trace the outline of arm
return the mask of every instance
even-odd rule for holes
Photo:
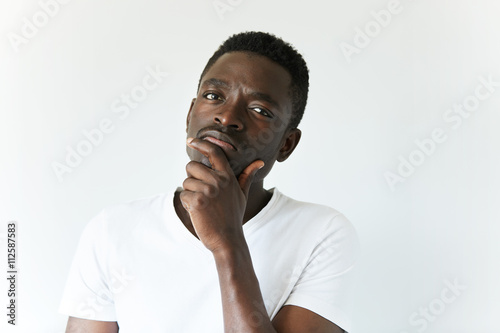
[[[232,332],[307,333],[344,333],[337,325],[307,309],[296,306],[284,306],[278,313],[271,323],[265,308],[258,281],[255,275],[248,249],[246,246],[241,249],[234,248],[214,253],[221,288],[225,333]]]
[[[224,322],[224,332],[250,333],[338,333],[343,331],[338,326],[311,311],[295,306],[284,306],[272,323],[267,313],[252,262],[249,250],[243,234],[242,223],[249,191],[254,175],[262,166],[262,161],[255,161],[244,170],[238,179],[236,179],[224,154],[218,147],[204,140],[187,140],[190,147],[199,151],[209,159],[212,169],[198,162],[191,162],[186,166],[188,177],[183,184],[184,190],[180,197],[183,205],[189,214],[194,228],[201,242],[213,253],[220,282]]]
[[[97,321],[77,318],[75,317],[69,317],[65,333],[117,333],[119,329],[117,323],[115,322]]]
[[[107,216],[103,209],[97,216],[93,217],[85,227],[80,237],[75,255],[69,272],[59,310],[60,313],[69,315],[65,333],[113,333],[118,332],[118,326],[116,320],[114,305],[111,301],[112,293],[101,270],[104,263],[100,260],[106,257],[106,252],[103,251],[102,243],[106,234]]]

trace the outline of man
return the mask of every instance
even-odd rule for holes
[[[86,226],[73,263],[60,310],[69,315],[67,332],[138,332],[226,332],[335,333],[350,329],[346,308],[349,273],[354,263],[357,246],[356,235],[350,223],[339,212],[327,207],[296,201],[285,196],[276,189],[266,190],[262,183],[275,161],[285,161],[294,150],[301,138],[301,131],[297,128],[305,108],[308,90],[308,72],[304,59],[290,45],[272,35],[256,32],[248,32],[232,36],[219,47],[207,64],[200,78],[197,97],[193,99],[187,117],[187,152],[191,161],[186,165],[187,177],[180,188],[172,194],[162,194],[105,209]]]

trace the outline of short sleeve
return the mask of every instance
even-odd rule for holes
[[[107,234],[106,229],[106,214],[103,211],[87,224],[80,239],[70,270],[61,302],[59,308],[59,312],[69,316],[86,319],[104,321],[116,321],[116,316],[112,293],[107,272],[107,251],[105,239]]]
[[[305,308],[329,320],[347,332],[351,330],[350,314],[351,294],[351,287],[353,275],[353,267],[357,259],[359,251],[359,241],[355,230],[351,224],[343,215],[339,214],[332,219],[319,242],[315,247],[299,278],[284,305],[293,305]]]

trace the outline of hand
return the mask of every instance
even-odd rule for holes
[[[188,146],[195,149],[208,158],[212,169],[199,162],[191,161],[186,165],[187,177],[182,185],[184,189],[180,195],[181,202],[189,214],[194,228],[201,242],[212,252],[232,246],[243,239],[243,233],[242,224],[248,198],[249,190],[256,172],[265,165],[261,160],[254,161],[243,170],[237,180],[222,149],[216,145],[204,140],[189,138]]]

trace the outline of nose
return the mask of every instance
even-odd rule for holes
[[[223,125],[223,126],[232,128],[232,129],[240,131],[244,128],[241,111],[237,105],[229,105],[229,104],[221,107],[218,111],[214,116],[213,120],[215,123]]]

